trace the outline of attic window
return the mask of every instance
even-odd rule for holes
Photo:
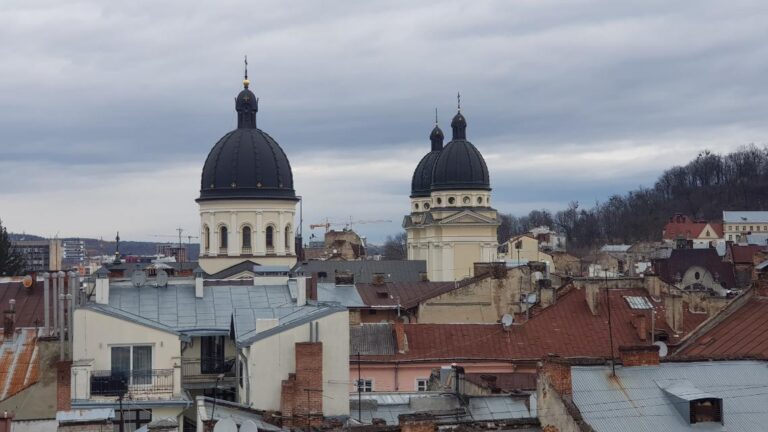
[[[713,422],[722,423],[722,400],[717,398],[709,398],[705,399],[701,399],[690,401],[690,424],[708,422]]]
[[[652,309],[653,307],[649,300],[643,296],[624,296],[624,297],[628,304],[631,309],[642,310]]]

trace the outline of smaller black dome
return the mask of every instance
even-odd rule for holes
[[[452,140],[462,139],[466,139],[466,130],[467,124],[466,120],[459,110],[453,118],[451,124],[453,135]]]
[[[430,135],[430,140],[432,147],[432,151],[438,151],[442,150],[443,146],[444,139],[444,135],[442,131],[436,124]]]
[[[491,190],[487,165],[482,155],[472,143],[466,140],[466,119],[459,111],[454,117],[451,124],[453,131],[453,138],[440,153],[434,164],[432,175],[432,183],[429,188],[433,191],[444,190]]]
[[[424,197],[430,197],[432,179],[432,172],[436,161],[440,153],[440,150],[433,150],[426,154],[417,165],[412,178],[411,198]]]

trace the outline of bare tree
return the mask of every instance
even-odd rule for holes
[[[386,259],[393,260],[405,260],[407,257],[407,235],[404,231],[397,234],[388,236],[384,244],[383,252]]]

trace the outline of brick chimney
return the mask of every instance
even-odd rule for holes
[[[632,323],[634,328],[636,329],[638,338],[642,341],[646,341],[648,337],[649,332],[648,327],[648,322],[647,317],[643,314],[637,314],[634,318]]]
[[[659,352],[659,346],[655,345],[640,345],[636,346],[620,346],[619,351],[620,361],[624,367],[659,365],[660,361]]]
[[[398,416],[401,432],[433,432],[437,431],[437,427],[434,416],[428,413],[415,413],[413,414],[402,414]]]
[[[408,352],[408,344],[407,335],[405,331],[403,321],[397,320],[394,324],[394,330],[397,348],[398,352],[402,354]]]
[[[0,413],[0,432],[12,432],[12,421],[14,416],[13,412],[4,411]]]
[[[16,303],[15,299],[9,299],[9,308],[5,311],[4,322],[4,339],[7,341],[12,340],[14,335],[15,329],[15,316],[16,318],[15,303]]]
[[[318,301],[318,279],[319,281],[318,273],[312,273],[311,277],[307,281],[307,299],[314,301]]]
[[[309,414],[311,426],[318,426],[322,424],[323,418],[323,347],[321,342],[301,342],[295,344],[295,374],[290,374],[287,380],[283,380],[281,398],[281,412],[284,418],[283,427],[305,427],[308,415]]]
[[[57,363],[57,411],[67,411],[71,410],[71,362],[67,361],[61,361]]]
[[[562,396],[572,394],[572,379],[570,362],[556,355],[549,354],[542,363],[541,374],[545,375],[554,389]]]
[[[667,295],[664,300],[665,304],[665,317],[668,325],[674,332],[678,333],[682,332],[683,326],[683,300],[682,296],[676,295]]]
[[[588,283],[585,288],[586,301],[591,313],[594,315],[599,315],[599,295],[600,291],[599,286],[592,284]]]

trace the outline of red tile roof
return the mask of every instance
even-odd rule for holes
[[[732,261],[736,264],[753,264],[753,258],[755,254],[763,250],[765,247],[758,245],[741,245],[731,244],[731,255]]]
[[[679,351],[675,353],[675,357],[734,358],[753,358],[768,359],[768,297],[745,294],[750,296],[742,301],[737,301],[722,311],[707,325],[691,335]]]
[[[717,237],[723,238],[723,223],[712,223],[705,221],[695,221],[689,217],[684,215],[674,215],[665,226],[663,232],[663,238],[667,240],[675,240],[681,238],[691,240],[700,236],[705,228],[709,224],[714,231]]]
[[[368,361],[413,361],[458,359],[511,360],[540,359],[551,352],[565,357],[608,357],[610,352],[606,296],[601,293],[599,300],[599,315],[592,315],[586,303],[585,290],[573,288],[557,300],[556,304],[543,310],[528,321],[505,331],[500,324],[408,324],[404,326],[408,340],[409,351],[391,356],[362,356]],[[611,289],[610,297],[614,344],[614,355],[618,355],[618,346],[649,344],[651,340],[642,341],[632,323],[636,315],[645,314],[650,332],[650,310],[631,309],[623,296],[640,296],[651,299],[644,289]],[[656,330],[664,330],[670,337],[670,343],[677,343],[681,335],[676,336],[666,323],[663,302],[654,303]],[[707,319],[707,315],[689,312],[685,307],[683,335],[690,332]]]
[[[38,335],[39,329],[33,328],[17,329],[13,341],[8,341],[0,334],[0,401],[12,396],[37,382],[39,375],[40,363],[38,345]]]
[[[43,281],[38,281],[30,289],[24,288],[21,282],[4,282],[0,283],[0,310],[4,310],[8,305],[10,299],[15,299],[16,303],[16,327],[42,327],[44,323]]]
[[[361,298],[366,305],[374,307],[395,307],[399,304],[402,308],[409,308],[417,306],[420,302],[455,289],[457,285],[453,282],[387,282],[380,285],[365,283],[357,283],[356,288]]]

